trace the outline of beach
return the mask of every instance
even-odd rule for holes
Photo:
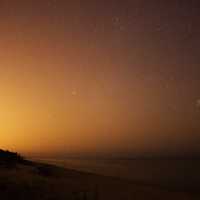
[[[146,185],[141,183],[135,183],[131,181],[115,177],[106,176],[69,169],[53,165],[34,162],[29,162],[24,164],[19,164],[14,168],[11,169],[7,168],[0,168],[0,192],[2,199],[42,199],[53,199],[62,200],[66,199],[73,200],[126,200],[160,199],[165,200],[171,199],[191,200],[199,199],[199,194],[195,192],[190,192],[169,190],[155,186]]]

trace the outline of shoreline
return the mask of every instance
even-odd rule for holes
[[[130,184],[134,186],[149,188],[162,191],[176,193],[184,193],[189,194],[196,195],[200,196],[200,193],[199,188],[193,189],[195,188],[189,188],[175,187],[167,185],[162,184],[150,183],[143,181],[141,181],[130,179],[123,177],[114,176],[102,174],[96,173],[89,170],[87,171],[70,168],[61,164],[52,163],[44,162],[44,161],[40,163],[45,163],[53,166],[62,168],[68,171],[72,171],[76,173],[79,173],[83,175],[93,176],[98,177],[102,177],[106,179],[112,179],[113,181],[117,181],[123,183]],[[43,160],[42,158],[41,160]]]
[[[127,181],[131,183],[143,186],[146,186],[158,188],[163,190],[179,192],[200,193],[199,182],[199,179],[198,178],[200,174],[194,174],[197,176],[195,177],[198,181],[198,182],[191,182],[190,184],[190,181],[195,181],[193,180],[187,179],[187,183],[186,185],[184,181],[182,184],[181,180],[169,180],[165,181],[167,180],[158,179],[158,178],[154,180],[148,179],[140,179],[140,177],[136,176],[134,178],[134,171],[128,175],[126,170],[125,177],[123,173],[119,172],[117,175],[117,173],[109,172],[111,171],[109,168],[106,173],[104,169],[105,167],[103,164],[98,170],[93,167],[95,166],[90,166],[84,167],[76,165],[72,166],[74,165],[67,161],[72,159],[35,159],[35,161],[37,161],[54,165],[65,168],[66,169],[70,169],[83,172],[85,173],[94,174],[102,176],[109,177],[117,179],[124,181]],[[107,164],[109,165],[105,166],[112,169],[113,165]],[[182,176],[179,175],[179,179],[180,177],[182,180]],[[183,173],[183,177],[184,177],[186,176]],[[81,159],[82,162],[85,159]],[[92,163],[93,165],[93,161],[96,162],[93,159]],[[120,170],[120,167],[116,169]],[[162,173],[167,173],[167,171],[166,171]],[[175,172],[171,173],[175,175]],[[155,174],[156,177],[159,174]],[[191,178],[192,177],[187,176],[186,177]],[[73,159],[76,160],[81,160],[79,159]],[[185,173],[188,171],[184,171],[184,172]],[[159,166],[158,169],[159,171]],[[137,167],[136,170],[137,172]]]
[[[24,164],[19,164],[16,168],[12,169],[0,168],[0,191],[2,185],[6,185],[8,193],[7,195],[21,195],[20,192],[26,197],[33,193],[37,196],[33,199],[46,199],[45,195],[49,195],[49,199],[65,200],[63,199],[76,200],[113,200],[131,200],[156,199],[169,200],[176,199],[193,200],[199,199],[199,195],[192,193],[185,192],[181,191],[182,192],[168,190],[154,186],[131,181],[123,179],[117,177],[107,176],[66,168],[42,162],[28,161]],[[8,182],[4,183],[3,180],[9,180]],[[14,199],[12,198],[2,198],[5,199]],[[32,198],[32,197],[28,199],[32,200]],[[16,192],[16,187],[18,188]],[[23,193],[27,193],[24,195]]]

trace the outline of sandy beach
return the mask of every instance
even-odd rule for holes
[[[156,199],[169,200],[175,199],[188,200],[199,199],[200,197],[198,193],[172,191],[153,186],[139,184],[118,178],[109,177],[90,173],[81,172],[52,165],[33,162],[26,162],[28,163],[18,165],[14,168],[11,169],[3,167],[0,168],[0,194],[2,199],[39,199],[44,200],[49,199],[65,200],[63,199],[76,200],[137,200]]]

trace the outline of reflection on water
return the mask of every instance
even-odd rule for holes
[[[140,159],[124,159],[122,160],[114,159],[56,159],[40,159],[40,161],[58,165],[73,169],[105,175],[118,177],[128,179],[139,182],[147,184],[153,184],[175,188],[186,189],[200,189],[200,160],[192,160],[158,159],[148,159],[144,160]]]

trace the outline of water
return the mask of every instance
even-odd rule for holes
[[[194,159],[181,159],[176,160],[174,159],[41,159],[39,160],[47,163],[54,164],[68,168],[77,170],[82,171],[95,173],[108,176],[112,176],[130,180],[141,184],[158,185],[163,187],[167,187],[172,189],[191,190],[200,190],[200,160]]]

